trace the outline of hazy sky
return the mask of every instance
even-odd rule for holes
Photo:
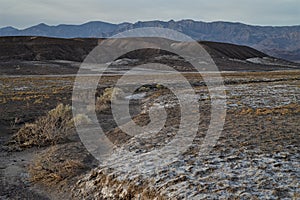
[[[203,21],[231,21],[259,25],[300,25],[300,0],[0,0],[0,27],[9,26],[13,26],[19,28],[23,28],[37,24],[42,22],[51,25],[55,25],[63,23],[72,24],[80,24],[89,21],[103,21],[115,23],[126,22],[132,22],[150,20],[172,20],[191,19]]]

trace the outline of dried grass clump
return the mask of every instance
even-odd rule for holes
[[[91,155],[89,154],[81,143],[77,142],[78,143],[71,143],[60,145],[53,146],[43,152],[35,157],[32,164],[29,167],[30,181],[37,183],[41,183],[48,186],[53,186],[59,184],[62,186],[71,182],[69,181],[78,181],[72,179],[91,169]]]
[[[97,97],[96,102],[95,109],[97,112],[101,112],[106,111],[110,108],[111,102],[113,100],[121,99],[124,98],[124,94],[122,90],[118,88],[106,88],[103,93],[100,97]]]
[[[244,115],[253,114],[258,116],[269,115],[281,115],[296,114],[300,113],[300,105],[295,103],[291,103],[283,106],[280,106],[272,108],[259,108],[255,109],[249,108],[243,108],[240,114]]]
[[[104,170],[99,168],[95,168],[84,177],[78,181],[72,189],[72,195],[73,199],[120,199],[125,200],[138,199],[142,199],[146,200],[150,199],[163,200],[168,198],[158,193],[160,192],[149,186],[149,181],[141,177],[136,177],[135,179],[127,180],[120,180],[117,175]]]
[[[276,107],[272,109],[263,109],[259,110],[259,108],[256,112],[257,115],[261,115],[274,114],[286,115],[291,114],[296,114],[300,113],[300,105],[295,103],[291,103],[283,106]]]
[[[55,109],[48,111],[47,115],[39,118],[33,123],[26,124],[14,135],[12,137],[8,143],[9,146],[13,146],[22,149],[35,146],[41,147],[42,146],[47,146],[65,142],[67,141],[69,136],[74,132],[74,124],[72,116],[71,106],[67,105],[59,104]]]
[[[73,121],[75,125],[84,124],[91,124],[91,120],[87,115],[83,114],[78,114],[71,120]]]

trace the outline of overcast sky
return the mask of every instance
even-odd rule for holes
[[[209,22],[212,21],[231,21],[259,25],[300,25],[300,0],[0,0],[0,27],[9,26],[13,26],[17,28],[25,28],[42,22],[50,25],[65,24],[79,24],[91,21],[103,21],[115,23],[125,22],[132,22],[150,20],[164,20],[168,21],[172,19],[177,20],[186,19],[190,19]]]

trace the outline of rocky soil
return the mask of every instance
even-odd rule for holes
[[[199,155],[199,148],[202,143],[210,121],[207,117],[200,121],[199,128],[197,135],[186,152],[178,155],[176,159],[169,162],[166,158],[176,152],[176,146],[158,154],[150,154],[155,149],[161,148],[171,141],[176,133],[173,125],[179,122],[178,115],[171,115],[165,127],[156,135],[143,134],[130,139],[120,148],[116,148],[110,158],[98,168],[93,170],[77,183],[73,190],[73,198],[102,199],[195,199],[300,199],[300,170],[299,144],[300,138],[299,116],[300,118],[299,79],[290,81],[275,81],[271,83],[255,83],[227,86],[227,113],[225,125],[221,135],[213,149],[207,155]],[[176,100],[173,95],[163,93],[158,104],[167,109],[167,114],[178,112]],[[197,98],[201,99],[200,104],[200,112],[205,116],[209,115],[209,100],[205,96],[205,87],[199,87]],[[146,99],[147,105],[157,105],[153,99]],[[177,142],[178,146],[186,144],[179,142],[186,139],[184,135]],[[118,128],[113,131],[121,134],[122,130]],[[147,113],[148,106],[143,106]],[[148,139],[141,139],[142,135]]]
[[[285,72],[223,73],[227,96],[218,96],[217,99],[226,99],[226,113],[223,131],[211,150],[206,154],[199,154],[209,127],[211,110],[211,97],[202,80],[192,74],[186,74],[194,87],[196,94],[192,96],[187,95],[183,89],[179,93],[186,103],[195,98],[199,104],[199,110],[195,110],[200,116],[197,133],[194,138],[178,132],[180,117],[180,107],[178,99],[168,90],[162,87],[154,87],[144,88],[136,94],[126,98],[132,98],[131,106],[134,110],[133,121],[143,126],[149,123],[149,108],[156,110],[166,109],[167,116],[165,125],[161,130],[154,134],[145,133],[135,137],[129,137],[114,123],[114,119],[109,111],[98,113],[98,120],[105,130],[108,137],[118,145],[109,158],[101,162],[99,166],[74,176],[69,184],[56,183],[58,187],[45,185],[41,182],[32,182],[28,170],[34,162],[35,156],[44,155],[49,149],[33,148],[18,152],[9,152],[3,147],[0,152],[1,166],[0,165],[1,181],[0,198],[6,199],[72,199],[217,199],[300,199],[300,193],[300,159],[299,155],[300,133],[299,119],[300,115],[300,82],[299,71]],[[58,102],[70,103],[70,94],[73,79],[69,77],[15,77],[0,78],[3,89],[1,95],[1,109],[4,113],[1,117],[1,145],[5,143],[10,137],[25,122],[31,122],[35,118],[42,115]],[[77,141],[70,143],[63,144],[57,149],[61,150],[43,161],[43,166],[47,166],[47,160],[57,164],[62,157],[75,158],[82,154],[69,149],[84,149],[81,143]],[[104,77],[102,87],[109,87],[118,77],[109,77]],[[158,151],[173,141],[174,146]],[[181,146],[186,147],[186,151],[176,153]],[[14,116],[18,116],[19,121],[14,124],[9,123],[15,120]],[[192,121],[192,112],[184,117]],[[29,106],[23,100],[24,96],[28,96]],[[87,165],[92,164],[91,159],[86,159]],[[29,88],[22,88],[25,84]],[[151,153],[156,151],[160,153]]]

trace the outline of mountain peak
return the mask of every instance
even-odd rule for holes
[[[0,28],[0,30],[5,31],[10,31],[19,30],[11,26],[5,26],[7,27]]]
[[[39,24],[34,27],[48,27],[50,26],[44,23],[39,23]]]

